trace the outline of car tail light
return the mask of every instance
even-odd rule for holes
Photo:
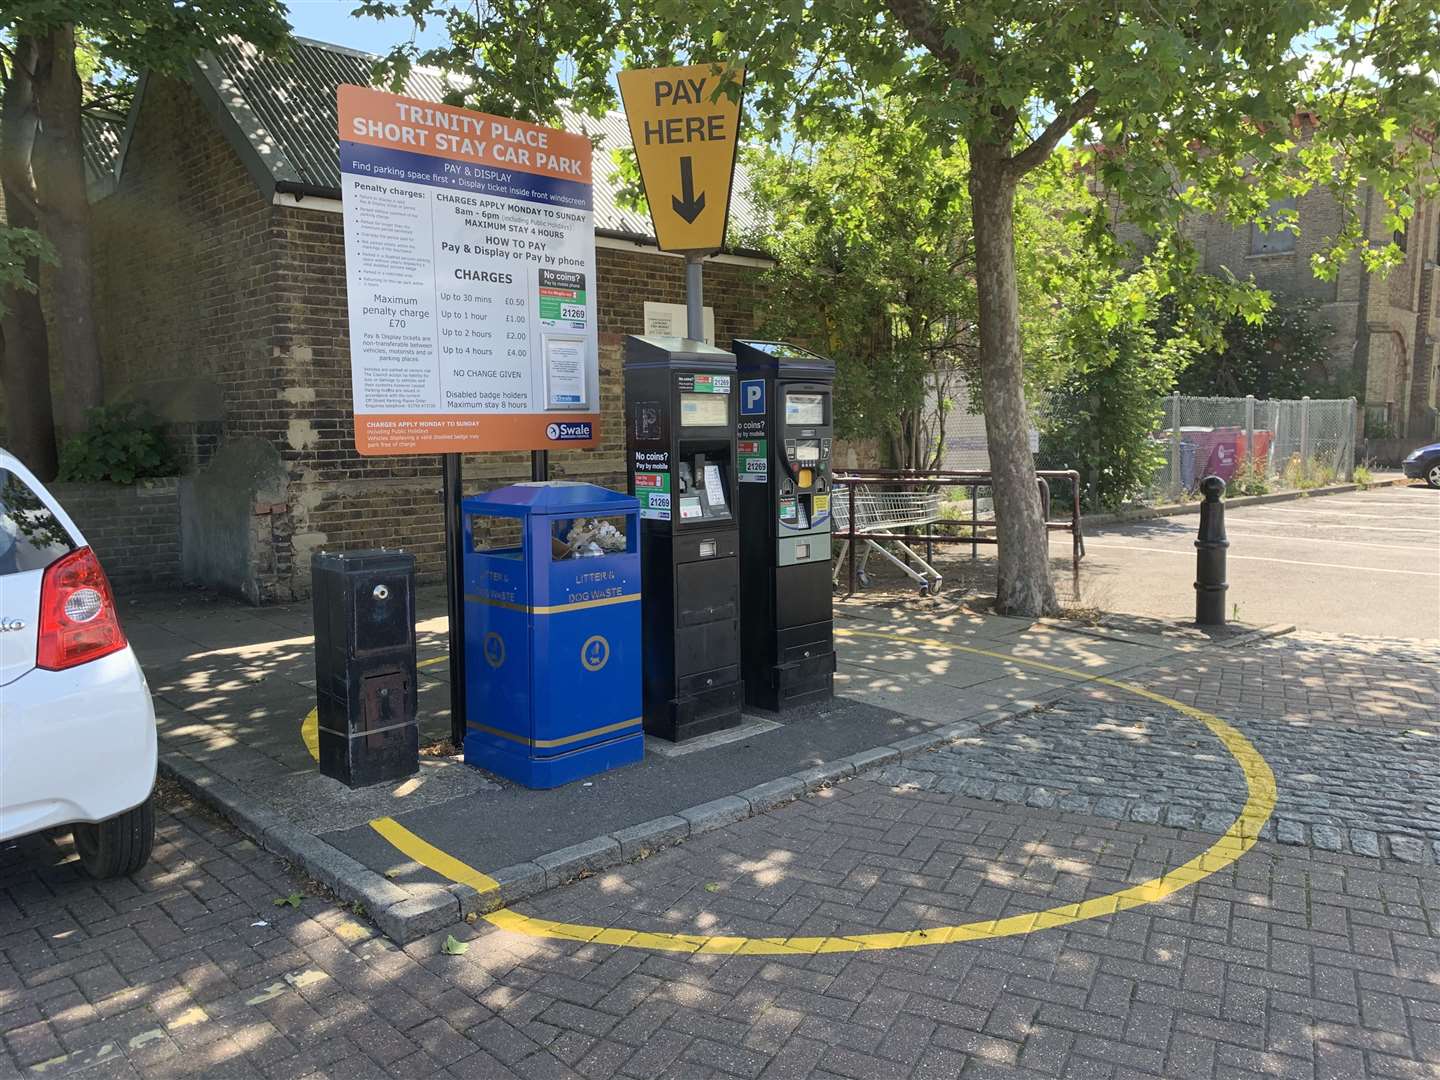
[[[50,670],[63,670],[104,656],[124,648],[127,642],[119,621],[111,589],[97,557],[90,547],[82,547],[51,564],[45,571],[42,584],[36,666]]]

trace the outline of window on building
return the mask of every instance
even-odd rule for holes
[[[1252,223],[1250,253],[1254,255],[1289,253],[1294,252],[1296,235],[1292,227],[1277,227],[1283,212],[1293,213],[1296,209],[1296,200],[1293,196],[1272,202],[1261,221]]]

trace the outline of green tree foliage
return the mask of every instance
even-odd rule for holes
[[[1164,459],[1164,448],[1151,437],[1161,419],[1163,396],[1172,390],[1179,371],[1189,362],[1198,345],[1192,336],[1174,334],[1162,339],[1156,328],[1159,317],[1157,298],[1163,291],[1156,269],[1148,266],[1129,276],[1099,265],[1085,266],[1078,259],[1069,285],[1073,300],[1058,312],[1059,331],[1053,344],[1066,375],[1045,395],[1039,456],[1043,467],[1079,470],[1085,507],[1112,509],[1124,504],[1147,485]]]
[[[13,39],[23,36],[40,36],[65,25],[76,26],[80,52],[76,62],[83,76],[88,68],[107,83],[124,83],[123,69],[133,72],[151,71],[172,76],[183,75],[186,61],[223,37],[236,36],[265,50],[282,46],[290,33],[282,0],[191,0],[182,4],[169,0],[8,0],[0,17],[0,33]]]
[[[1319,315],[1320,303],[1311,299],[1276,295],[1262,322],[1236,317],[1224,326],[1220,346],[1200,353],[1180,375],[1177,388],[1181,393],[1200,396],[1254,396],[1258,398],[1349,397],[1357,391],[1348,365],[1339,365],[1328,343],[1334,329]]]
[[[1154,238],[1156,280],[1177,288],[1194,267],[1179,225],[1187,213],[1213,213],[1242,224],[1261,216],[1273,200],[1323,186],[1337,195],[1343,226],[1318,249],[1313,268],[1331,275],[1354,249],[1371,266],[1395,261],[1394,245],[1371,251],[1361,236],[1358,190],[1363,178],[1399,230],[1432,177],[1432,144],[1412,133],[1431,133],[1440,105],[1435,76],[1440,55],[1440,19],[1431,0],[1394,0],[1378,5],[1343,0],[1118,0],[887,0],[798,0],[776,5],[737,0],[586,0],[573,6],[509,0],[484,6],[483,34],[438,61],[479,89],[494,110],[510,97],[521,114],[549,114],[543,98],[564,94],[584,102],[611,101],[608,50],[617,45],[626,63],[641,67],[683,59],[745,64],[749,110],[767,136],[791,129],[801,137],[879,124],[891,108],[912,119],[933,147],[967,146],[983,396],[999,523],[998,610],[1037,615],[1057,606],[1048,566],[1048,538],[1033,493],[1016,259],[1015,205],[1022,182],[1068,140],[1085,149],[1093,180],[1125,206],[1127,219]],[[407,0],[378,7],[424,20],[475,10],[466,0]],[[1301,110],[1320,118],[1313,132],[1294,123]]]
[[[88,427],[79,435],[67,441],[60,451],[59,480],[79,482],[109,482],[125,485],[139,479],[174,475],[178,470],[178,463],[174,453],[157,421],[141,412],[134,403],[126,402],[92,409],[88,414]]]
[[[32,279],[29,273],[29,264],[41,262],[54,262],[53,249],[41,234],[34,229],[18,228],[0,224],[0,317],[9,311],[5,303],[7,293],[13,291],[34,294],[38,288],[38,283]]]
[[[977,387],[980,377],[973,236],[968,191],[969,167],[964,146],[939,149],[909,120],[889,114],[877,127],[843,130],[830,137],[747,154],[748,171],[765,226],[743,242],[769,251],[778,261],[767,280],[763,330],[767,335],[806,342],[835,359],[837,366],[836,425],[842,437],[877,439],[892,466],[938,468],[947,424],[965,382]],[[1057,303],[1071,263],[1095,260],[1082,227],[1095,204],[1078,171],[1059,161],[1028,179],[1017,202],[1018,276],[1024,334],[1031,347],[1027,377],[1033,392],[1042,392],[1062,378],[1074,362],[1058,344]]]
[[[82,110],[87,106],[124,107],[133,72],[181,75],[189,58],[225,37],[238,36],[264,49],[279,48],[288,38],[289,28],[278,0],[11,0],[0,8],[0,182],[10,224],[39,231],[54,258],[53,289],[48,289],[43,314],[37,302],[20,303],[23,281],[0,281],[0,304],[13,312],[5,319],[2,372],[7,390],[8,426],[18,441],[17,452],[46,476],[55,460],[53,406],[49,389],[49,355],[53,346],[63,372],[62,419],[72,433],[84,427],[86,410],[103,402],[102,364],[94,309],[93,252],[83,150]]]
[[[950,383],[974,354],[975,295],[964,154],[935,150],[912,124],[895,119],[874,131],[843,134],[829,141],[749,156],[754,190],[769,225],[754,241],[777,257],[765,305],[766,335],[806,342],[833,357],[837,363],[836,425],[843,437],[880,439],[894,466],[933,466],[943,421],[925,409],[927,394],[946,400]]]

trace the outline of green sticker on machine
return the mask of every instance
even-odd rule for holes
[[[754,440],[738,439],[736,443],[737,450],[738,478],[740,482],[765,483],[768,479],[768,459],[767,440],[763,439]]]
[[[584,322],[587,316],[586,293],[583,289],[563,291],[554,290],[551,295],[544,292],[538,297],[539,315],[540,319],[574,322]]]
[[[671,520],[670,474],[666,472],[635,472],[634,477],[635,494],[640,506],[640,515],[641,519]]]

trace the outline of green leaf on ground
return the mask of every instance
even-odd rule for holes
[[[452,935],[448,935],[441,949],[442,953],[446,955],[462,955],[468,951],[469,943],[460,941]]]
[[[273,902],[275,906],[289,906],[296,909],[300,908],[303,898],[302,894],[296,892],[284,897],[277,897]]]
[[[707,892],[715,893],[719,891],[721,887],[718,882],[709,882],[704,887]]]

